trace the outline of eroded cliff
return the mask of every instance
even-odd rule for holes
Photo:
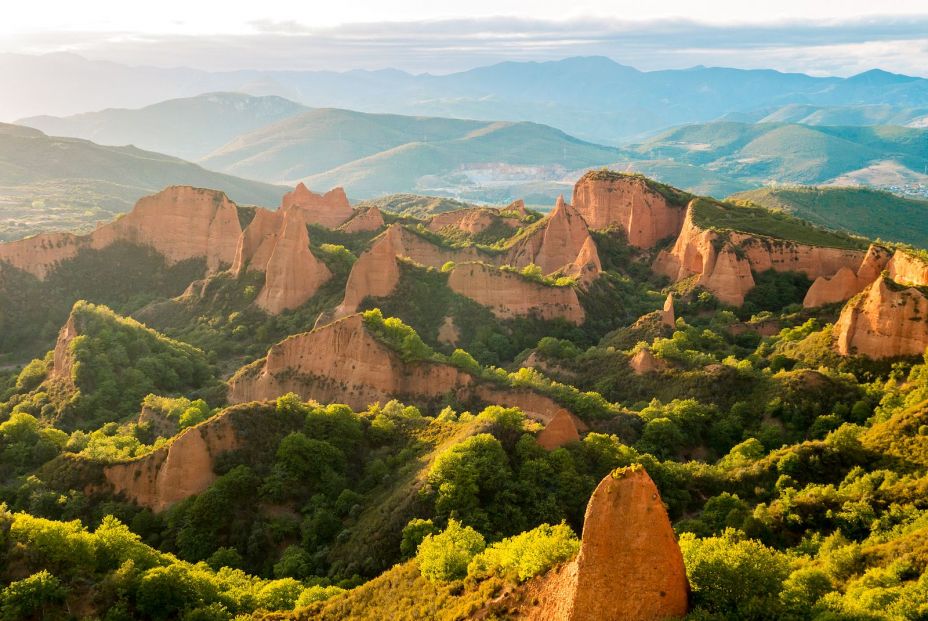
[[[900,356],[922,356],[928,346],[928,290],[923,287],[899,284],[887,277],[880,276],[863,291],[847,303],[834,327],[835,347],[840,355],[861,355],[876,359]]]

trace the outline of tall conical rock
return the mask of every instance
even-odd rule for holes
[[[279,212],[273,212],[260,207],[256,209],[255,216],[240,236],[236,249],[236,253],[231,269],[233,275],[239,276],[246,271],[266,271],[267,264],[274,249],[283,224],[283,215]]]
[[[299,306],[311,298],[316,292],[332,275],[330,270],[318,259],[312,253],[309,247],[309,238],[306,226],[302,220],[287,212],[283,219],[283,225],[267,263],[265,271],[265,283],[256,300],[256,304],[271,314],[276,314]]]
[[[892,253],[886,248],[876,245],[871,245],[857,270],[847,266],[843,266],[832,276],[818,276],[807,292],[803,302],[804,307],[811,308],[847,300],[861,291],[878,278],[880,274],[890,260]]]

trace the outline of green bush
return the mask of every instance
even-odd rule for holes
[[[16,621],[29,618],[43,619],[47,618],[48,608],[57,606],[63,601],[67,591],[56,577],[47,571],[42,570],[24,579],[12,582],[0,592],[0,613],[4,621]]]
[[[483,536],[471,527],[463,526],[457,520],[451,519],[446,529],[439,534],[427,535],[419,546],[416,557],[422,576],[433,582],[447,582],[464,578],[467,574],[468,565],[477,554],[484,550],[485,544]]]
[[[495,575],[519,582],[548,571],[557,564],[570,559],[579,551],[580,541],[568,525],[563,523],[555,526],[544,524],[532,530],[493,544],[477,555],[468,566],[468,576],[480,579]]]

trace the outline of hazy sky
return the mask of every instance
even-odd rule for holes
[[[413,71],[451,71],[503,60],[542,60],[582,54],[602,54],[643,69],[690,66],[698,64],[772,68],[813,73],[846,75],[875,67],[918,75],[928,75],[928,3],[924,0],[781,0],[761,3],[742,0],[663,0],[656,2],[601,0],[466,0],[400,1],[352,0],[302,1],[262,0],[258,2],[179,0],[149,2],[118,0],[5,2],[0,29],[0,51],[33,54],[68,50],[91,58],[163,66],[183,65],[211,69],[259,68],[336,69],[397,67]]]

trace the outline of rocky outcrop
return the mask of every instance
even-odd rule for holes
[[[672,329],[676,328],[675,318],[673,293],[668,293],[661,311],[661,324]]]
[[[803,245],[795,242],[730,231],[722,233],[697,226],[694,221],[694,200],[688,208],[681,232],[672,249],[659,254],[653,266],[654,271],[676,281],[696,276],[696,284],[703,286],[725,303],[738,306],[742,304],[745,296],[755,285],[751,271],[762,272],[769,270],[802,272],[812,279],[822,276],[833,276],[843,267],[857,269],[864,257],[863,251]]]
[[[631,245],[640,248],[651,248],[660,241],[677,235],[684,220],[685,211],[682,206],[670,202],[666,197],[652,189],[642,176],[611,174],[604,175],[595,172],[584,175],[574,186],[572,203],[592,229],[619,227],[625,232]]]
[[[928,291],[924,288],[899,284],[881,275],[860,294],[849,301],[842,311],[834,327],[835,347],[840,355],[860,355],[876,359],[904,356],[922,356],[928,346]]]
[[[50,376],[57,379],[66,384],[73,387],[73,378],[72,374],[73,364],[73,360],[70,349],[70,344],[79,334],[75,317],[73,312],[59,332],[53,354],[53,366],[50,372]]]
[[[115,494],[155,511],[161,511],[184,499],[204,491],[218,478],[213,469],[218,456],[239,446],[239,440],[227,417],[220,415],[201,424],[187,429],[167,444],[144,456],[131,461],[109,465],[104,468],[105,478]]]
[[[332,229],[338,228],[355,214],[342,187],[337,187],[322,195],[310,191],[303,183],[299,183],[294,190],[284,195],[280,209],[282,213],[292,213],[299,216],[306,224],[315,224]]]
[[[567,410],[561,409],[538,435],[536,439],[539,445],[549,451],[554,450],[572,442],[578,442],[580,438],[576,425],[574,423],[573,418]]]
[[[928,261],[904,250],[897,250],[893,255],[886,266],[889,274],[893,281],[902,284],[924,286],[928,286]]]
[[[530,315],[547,320],[561,318],[577,325],[583,322],[585,314],[578,298],[576,290],[571,286],[552,286],[536,282],[516,273],[499,269],[482,263],[465,263],[456,265],[449,277],[448,284],[453,291],[489,308],[494,315],[504,319]]]
[[[881,246],[871,245],[856,272],[849,267],[841,267],[832,277],[820,276],[816,278],[806,295],[803,302],[804,307],[811,308],[844,301],[849,299],[861,291],[878,277],[890,259],[891,252]]]
[[[455,229],[470,235],[476,235],[483,232],[504,220],[495,209],[485,208],[467,208],[442,213],[434,215],[428,222],[428,229],[435,232],[451,229]]]
[[[445,316],[437,334],[437,342],[454,346],[460,341],[461,335],[452,317],[450,316]]]
[[[172,186],[154,195],[140,199],[131,212],[113,222],[101,227],[91,234],[93,248],[100,249],[118,241],[150,246],[164,257],[169,265],[188,259],[205,257],[209,272],[215,272],[233,263],[241,230],[236,207],[222,192],[185,186]]]
[[[78,236],[67,233],[48,233],[0,245],[0,260],[43,279],[59,263],[74,257],[83,248],[101,250],[119,241],[150,247],[163,256],[169,265],[188,259],[205,258],[210,272],[215,272],[230,265],[235,258],[236,248],[241,231],[236,206],[222,192],[185,186],[172,186],[154,195],[141,198],[129,213],[87,235]]]
[[[231,270],[232,274],[237,277],[248,271],[266,271],[267,265],[276,245],[283,223],[283,215],[279,212],[274,212],[258,207],[255,216],[240,237],[237,244],[236,251]]]
[[[430,400],[459,390],[473,383],[474,377],[452,366],[433,362],[404,362],[399,355],[368,332],[360,315],[352,315],[309,332],[292,336],[273,346],[261,364],[243,369],[230,380],[229,400],[233,403],[272,399],[289,392],[295,392],[305,399],[314,399],[320,402],[340,402],[361,410],[376,402],[385,402],[393,399]]]
[[[375,206],[356,213],[346,222],[337,228],[345,233],[349,233],[369,232],[378,230],[384,226],[385,224],[381,211]]]
[[[657,488],[642,466],[637,465],[611,472],[599,484],[590,499],[585,514],[580,551],[576,559],[553,574],[533,600],[538,603],[519,611],[519,617],[536,621],[661,621],[684,617],[689,610],[689,587],[681,551]]]
[[[255,301],[257,305],[271,314],[277,314],[283,311],[298,307],[312,297],[316,292],[332,275],[329,269],[311,253],[309,246],[309,238],[306,225],[298,218],[287,212],[283,218],[282,228],[267,262],[265,270],[265,283]]]
[[[555,207],[547,219],[543,228],[539,228],[516,243],[507,253],[502,262],[517,267],[522,267],[532,264],[538,265],[544,274],[565,273],[581,277],[587,285],[601,273],[602,268],[596,247],[586,223],[577,210],[564,202],[563,197],[559,197]]]
[[[640,375],[662,371],[667,369],[667,365],[666,361],[655,356],[649,348],[645,347],[636,352],[629,360],[629,364],[635,374]]]

